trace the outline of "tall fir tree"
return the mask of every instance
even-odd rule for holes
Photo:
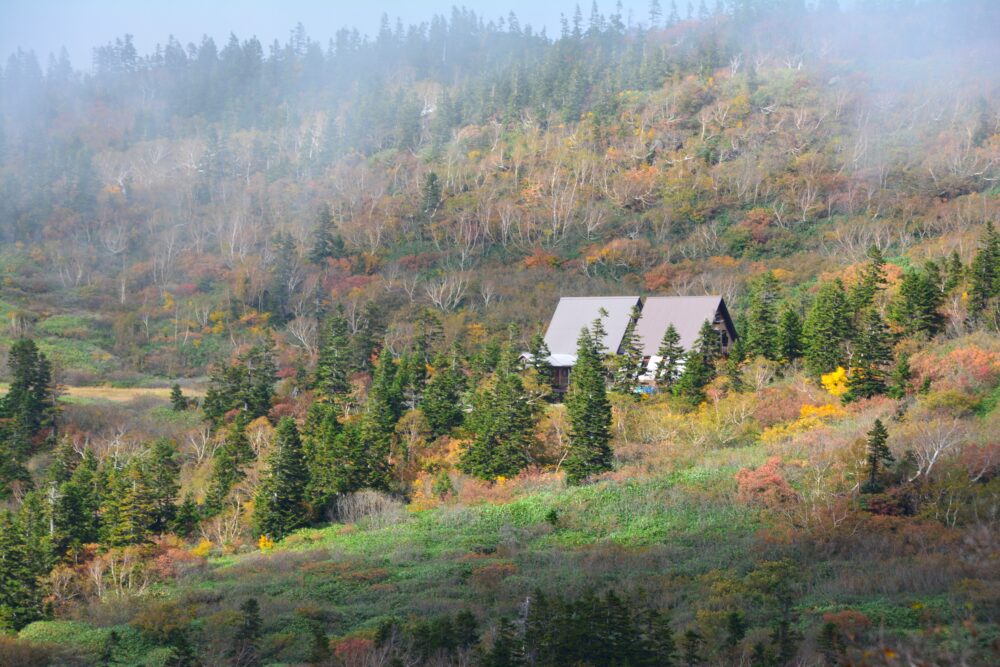
[[[676,381],[680,374],[680,365],[684,357],[684,350],[681,344],[680,336],[674,325],[670,323],[665,331],[656,355],[660,358],[657,363],[655,373],[655,381],[658,388],[662,390],[671,388]]]
[[[263,622],[261,617],[259,602],[254,598],[249,598],[240,605],[240,621],[233,638],[233,642],[229,652],[230,663],[235,667],[258,667],[261,663],[259,643],[263,633],[262,628]]]
[[[719,333],[707,319],[699,331],[699,335],[691,349],[685,356],[684,369],[673,388],[674,394],[682,398],[692,405],[700,403],[705,400],[705,390],[708,385],[716,376],[716,363],[721,356],[721,342]]]
[[[389,354],[383,353],[376,366],[374,376],[352,444],[352,464],[357,474],[359,487],[387,491],[392,487],[391,457],[395,440],[395,427],[402,413],[403,398],[397,378],[397,366]]]
[[[421,409],[430,427],[432,437],[438,437],[446,434],[462,423],[465,414],[461,400],[463,380],[457,354],[453,354],[450,360],[440,354],[433,363],[434,373],[426,384],[420,404]]]
[[[356,469],[351,459],[350,436],[340,421],[340,412],[335,404],[317,401],[310,406],[302,432],[303,450],[309,475],[306,491],[306,498],[313,520],[322,520],[332,508],[335,500],[339,495],[355,490]]]
[[[349,393],[351,388],[349,380],[350,364],[349,329],[342,305],[338,305],[337,310],[324,321],[319,343],[315,375],[315,386],[318,394],[323,400],[334,401],[342,401],[345,394]]]
[[[610,448],[612,415],[610,402],[606,394],[604,371],[602,361],[601,344],[603,328],[598,319],[590,330],[582,330],[577,342],[577,359],[570,375],[570,380],[565,402],[569,416],[570,426],[568,452],[565,459],[567,481],[572,484],[578,484],[590,477],[611,469],[612,453]]]
[[[499,477],[513,477],[530,464],[534,444],[535,409],[529,401],[518,371],[517,355],[509,344],[504,350],[501,361],[489,387],[477,392],[473,401],[473,408],[467,420],[467,427],[475,435],[462,454],[459,467],[465,472],[487,480],[493,480]]]
[[[554,371],[550,362],[551,352],[544,340],[544,336],[540,333],[535,333],[530,339],[528,351],[529,357],[528,363],[531,368],[535,370],[539,384],[552,388],[554,381]]]
[[[875,308],[869,308],[861,317],[856,335],[855,348],[847,383],[847,392],[843,397],[848,401],[871,397],[885,393],[887,388],[886,381],[887,367],[893,361],[888,329]]]
[[[987,222],[984,236],[980,247],[969,268],[969,274],[968,307],[970,319],[980,324],[990,322],[992,318],[992,312],[997,307],[993,299],[1000,291],[1000,236],[994,228],[992,222]]]
[[[336,233],[332,212],[328,204],[323,204],[318,211],[312,239],[312,245],[309,251],[308,258],[311,263],[321,266],[328,258],[338,258],[344,255],[344,239]]]
[[[930,339],[944,328],[944,317],[940,311],[945,295],[942,288],[940,270],[934,262],[928,262],[922,271],[914,270],[906,271],[900,285],[898,294],[891,304],[888,312],[890,321],[897,325],[908,336],[920,335]]]
[[[880,419],[876,419],[872,428],[868,433],[866,444],[867,449],[866,462],[866,479],[861,488],[863,493],[878,493],[884,489],[883,476],[884,467],[895,460],[887,444],[888,432],[883,423]]]
[[[846,364],[846,353],[845,346],[852,336],[852,325],[849,307],[842,283],[838,279],[822,285],[805,319],[803,326],[803,354],[807,369],[813,376],[818,377]]]
[[[869,308],[875,304],[876,295],[886,286],[885,259],[882,253],[877,246],[871,246],[867,252],[868,261],[862,270],[860,278],[851,290],[849,302],[856,321]]]
[[[267,461],[267,468],[256,495],[253,520],[255,533],[278,540],[305,524],[308,518],[308,510],[305,504],[305,493],[308,480],[308,470],[305,463],[300,435],[293,419],[285,416],[279,423],[275,433],[273,449]]]
[[[748,359],[759,356],[774,360],[778,358],[777,346],[778,316],[777,306],[780,293],[780,286],[773,273],[769,271],[758,278],[751,285],[745,325],[742,336],[745,353]]]
[[[101,513],[102,517],[102,541],[110,546],[118,547],[144,543],[149,541],[157,513],[157,496],[145,471],[141,458],[137,456],[131,459],[120,469],[110,462],[107,474],[107,491],[104,495]]]
[[[793,363],[802,356],[802,322],[797,312],[791,306],[787,306],[782,310],[779,320],[777,330],[776,351],[778,359],[785,363]]]
[[[208,483],[204,506],[205,516],[215,516],[223,510],[226,501],[234,487],[245,478],[245,466],[255,457],[246,432],[249,421],[245,414],[240,414],[230,427],[222,444],[214,453],[212,470]]]
[[[178,383],[174,383],[171,388],[170,393],[170,401],[172,409],[178,412],[187,410],[188,406],[188,399],[184,396],[180,386]]]
[[[42,617],[42,592],[29,553],[28,544],[20,524],[9,510],[1,510],[0,515],[0,629],[7,631],[17,631],[29,623]]]
[[[172,525],[177,510],[176,499],[180,487],[179,480],[181,467],[180,454],[174,441],[162,438],[154,442],[150,452],[145,457],[146,476],[149,481],[153,511],[150,529],[153,533],[166,533]]]
[[[633,306],[628,324],[623,335],[618,353],[610,357],[613,369],[612,376],[612,386],[613,390],[624,395],[638,398],[636,391],[639,385],[640,378],[644,372],[642,342],[637,332],[637,327],[641,314],[641,307]]]

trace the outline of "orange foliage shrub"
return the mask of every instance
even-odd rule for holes
[[[786,507],[796,502],[798,497],[781,472],[781,460],[777,457],[771,457],[767,462],[756,469],[741,469],[735,476],[738,486],[738,491],[740,499],[749,504],[772,508]]]
[[[362,637],[349,637],[337,642],[334,653],[339,663],[346,667],[366,667],[375,650],[375,645],[372,639]]]
[[[471,580],[474,587],[480,591],[489,592],[495,592],[499,587],[503,580],[517,572],[517,567],[514,563],[504,562],[496,562],[487,564],[481,567],[474,569],[471,575]]]
[[[993,387],[1000,381],[1000,354],[983,348],[975,344],[970,345],[954,349],[942,355],[934,351],[926,351],[915,354],[910,360],[911,368],[918,386],[929,377],[936,390],[953,389],[970,392]]]

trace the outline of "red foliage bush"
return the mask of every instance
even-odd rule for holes
[[[374,642],[370,639],[362,637],[348,637],[338,642],[335,647],[334,653],[340,664],[346,667],[362,667],[369,664],[369,659],[373,654],[375,650]]]
[[[771,457],[767,462],[756,469],[741,469],[735,476],[738,486],[738,492],[740,499],[747,503],[770,508],[786,507],[797,502],[798,496],[781,473],[781,460],[777,457]]]
[[[919,352],[911,358],[910,363],[916,383],[919,387],[928,377],[936,390],[952,389],[962,391],[971,392],[995,386],[1000,380],[1000,354],[982,348],[974,344],[963,347],[957,348],[943,355],[931,351]]]

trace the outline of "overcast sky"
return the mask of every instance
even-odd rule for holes
[[[530,23],[537,29],[547,25],[550,35],[557,33],[560,13],[573,14],[574,0],[402,0],[39,0],[0,0],[0,63],[18,47],[35,50],[44,69],[49,54],[66,47],[76,69],[90,69],[91,49],[128,33],[133,35],[139,52],[145,54],[172,34],[185,44],[198,41],[206,33],[222,43],[232,31],[242,38],[256,35],[265,45],[276,38],[284,41],[295,24],[301,20],[310,36],[324,42],[343,26],[356,27],[363,33],[374,34],[382,12],[401,17],[405,23],[415,23],[427,20],[436,13],[449,13],[452,5],[463,5],[488,18],[496,18],[514,10],[522,24]],[[631,10],[635,22],[645,19],[648,0],[624,0],[626,17]],[[614,0],[598,0],[599,7],[605,15],[613,9]],[[581,3],[586,18],[590,10],[590,0]]]

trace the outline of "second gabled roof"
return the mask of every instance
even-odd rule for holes
[[[581,329],[590,327],[593,321],[599,317],[602,308],[609,314],[601,320],[608,335],[603,342],[608,352],[616,353],[619,347],[631,317],[631,309],[639,303],[639,296],[602,296],[600,297],[564,297],[560,299],[545,335],[545,343],[553,355],[575,355]]]
[[[673,297],[650,297],[645,300],[641,316],[635,329],[642,343],[645,356],[656,356],[661,340],[669,325],[673,324],[680,337],[680,343],[685,350],[689,350],[696,340],[700,329],[705,320],[712,322],[722,302],[721,296],[677,296]]]

